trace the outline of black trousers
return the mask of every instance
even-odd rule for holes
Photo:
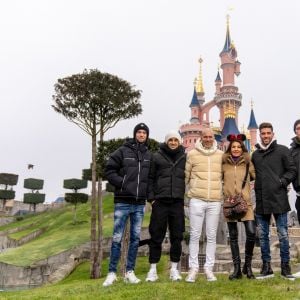
[[[300,196],[297,196],[295,206],[297,212],[297,216],[299,225],[300,225]]]
[[[168,204],[162,202],[157,199],[152,206],[152,211],[149,229],[150,236],[151,236],[149,244],[150,250],[149,263],[158,263],[160,259],[161,255],[162,247],[162,243],[165,237],[167,229],[169,226],[170,240],[171,245],[170,250],[170,258],[172,262],[179,262],[182,250],[181,243],[183,239],[183,233],[185,228],[184,217],[184,206],[183,202],[179,202]]]

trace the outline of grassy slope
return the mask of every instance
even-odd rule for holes
[[[73,221],[73,206],[67,206],[58,210],[49,211],[32,216],[28,216],[24,220],[16,222],[0,227],[0,230],[5,230],[27,225],[32,224],[29,228],[17,233],[11,234],[10,237],[18,240],[22,237],[40,228],[47,226],[47,231],[37,238],[22,246],[14,249],[10,249],[0,255],[0,261],[21,266],[26,266],[31,264],[36,261],[58,253],[88,241],[90,237],[90,203],[78,205],[77,212],[77,219],[78,223],[74,226]],[[112,215],[113,209],[113,201],[111,195],[105,197],[103,206],[105,215],[103,228],[105,236],[110,236],[112,232],[112,227],[113,219]],[[149,217],[145,217],[146,224]]]
[[[112,299],[116,300],[121,299],[189,299],[214,299],[218,300],[225,299],[290,299],[300,299],[300,280],[293,282],[285,280],[280,278],[278,273],[274,279],[262,281],[244,279],[231,282],[227,279],[227,275],[217,275],[219,281],[215,282],[207,282],[201,274],[194,285],[183,282],[171,283],[168,278],[168,258],[164,256],[158,266],[158,270],[160,278],[157,283],[148,283],[144,282],[145,277],[148,270],[147,257],[138,258],[136,274],[144,281],[140,284],[136,285],[128,285],[122,282],[121,277],[115,285],[107,288],[102,287],[104,277],[98,280],[93,280],[89,279],[89,263],[81,264],[68,278],[57,284],[34,289],[29,291],[7,292],[0,293],[0,299],[20,299],[24,300],[43,299]],[[107,267],[107,260],[103,265],[103,269],[106,273]]]

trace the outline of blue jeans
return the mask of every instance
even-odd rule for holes
[[[135,264],[138,248],[142,224],[144,213],[144,205],[139,205],[120,203],[116,203],[114,210],[114,227],[110,258],[109,272],[117,272],[117,265],[120,257],[121,245],[122,240],[124,232],[128,218],[130,218],[130,237],[126,268],[126,271],[134,270]]]
[[[259,237],[260,241],[261,253],[263,262],[270,262],[271,260],[270,250],[269,231],[269,226],[270,222],[271,214],[261,215],[256,213],[256,218]],[[290,259],[289,248],[288,230],[287,219],[287,213],[280,214],[273,214],[275,219],[277,229],[277,233],[280,245],[280,255],[282,263],[288,263]]]

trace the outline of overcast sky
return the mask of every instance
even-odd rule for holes
[[[143,121],[149,125],[151,137],[161,141],[170,129],[175,129],[190,119],[189,105],[193,94],[193,82],[199,71],[198,59],[201,54],[203,61],[203,77],[206,102],[214,97],[214,85],[220,53],[224,45],[226,28],[226,16],[229,7],[231,37],[235,44],[241,64],[241,74],[235,82],[243,96],[239,125],[249,125],[250,99],[254,100],[254,109],[257,122],[272,121],[279,142],[288,145],[293,134],[292,129],[294,121],[300,117],[299,100],[300,32],[300,1],[271,1],[171,0],[110,0],[106,1],[96,0],[34,0],[20,1],[1,1],[0,14],[0,67],[0,92],[1,102],[0,117],[1,139],[0,172],[19,174],[16,199],[22,200],[24,191],[23,184],[24,178],[31,177],[45,179],[44,190],[48,203],[67,192],[62,188],[63,178],[81,178],[81,170],[88,167],[91,159],[90,138],[78,127],[53,111],[51,107],[55,81],[60,78],[92,68],[117,75],[133,84],[142,91],[143,114],[137,118],[121,122],[107,134],[106,138],[132,136],[132,129],[137,122]],[[212,113],[214,122],[218,121],[218,112],[215,108]],[[35,165],[33,170],[26,169],[28,162]]]

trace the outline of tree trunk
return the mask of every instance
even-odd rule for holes
[[[92,184],[91,207],[91,253],[90,260],[91,264],[90,269],[90,278],[95,279],[99,278],[99,261],[97,247],[97,229],[96,224],[97,220],[96,197],[96,124],[95,121],[93,125],[92,144]]]
[[[124,276],[126,271],[126,267],[128,250],[130,235],[130,219],[128,219],[126,223],[126,225],[123,237],[122,245],[121,249],[120,268],[120,272],[121,276]]]

